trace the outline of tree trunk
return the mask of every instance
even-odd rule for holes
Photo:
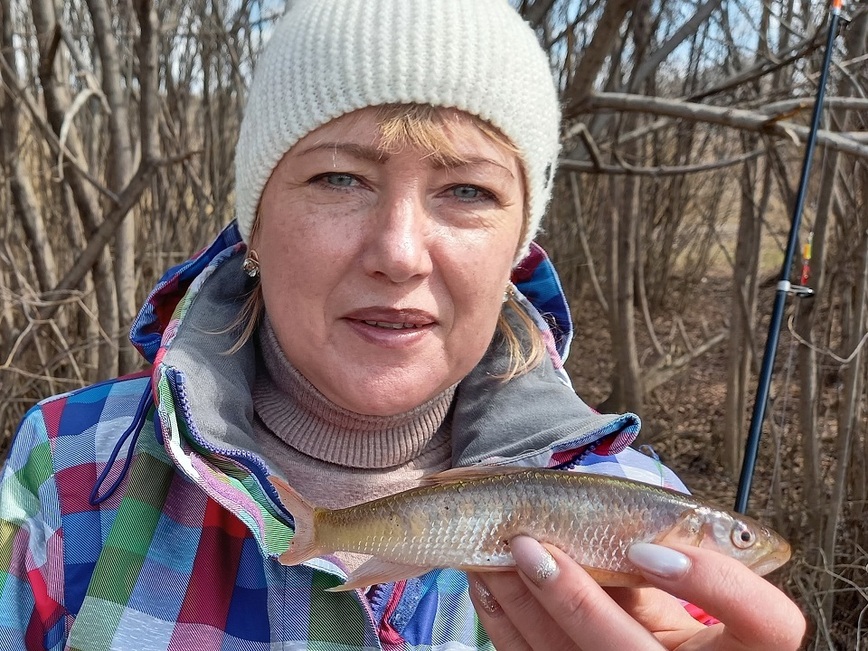
[[[40,45],[40,58],[39,73],[47,115],[52,128],[58,137],[71,102],[64,86],[57,83],[54,71],[56,63],[55,59],[59,57],[59,28],[56,21],[55,8],[51,0],[32,0],[31,7],[37,38]],[[118,374],[117,346],[116,341],[119,325],[113,267],[110,252],[104,249],[95,266],[94,275],[101,333],[98,377],[105,380]],[[65,180],[72,191],[78,212],[87,233],[95,231],[99,225],[99,207],[94,192],[66,157],[63,166]],[[69,129],[65,144],[72,155],[81,160],[80,154],[82,150],[76,129],[73,124]]]
[[[857,426],[862,402],[862,351],[861,347],[843,372],[843,391],[839,409],[835,475],[823,539],[823,551],[826,559],[835,559],[838,530],[842,520],[845,500],[847,493],[851,451],[854,446],[854,440],[860,433]],[[845,355],[857,349],[865,330],[866,300],[868,296],[868,235],[864,231],[864,223],[857,261],[858,276],[848,316],[844,323],[846,331],[844,350]],[[833,621],[835,606],[835,593],[832,589],[834,577],[830,571],[821,575],[821,583],[819,594],[824,595],[822,606],[827,621]]]
[[[106,174],[107,187],[116,194],[120,194],[132,178],[134,170],[133,149],[130,134],[130,119],[127,96],[121,85],[122,75],[118,45],[113,32],[111,15],[105,0],[86,0],[94,30],[94,37],[100,59],[102,74],[102,89],[110,109],[108,116],[109,141]],[[137,312],[135,266],[136,234],[135,211],[131,211],[118,227],[114,240],[114,266],[119,325],[124,328],[131,324]],[[120,374],[131,372],[138,366],[138,355],[126,339],[118,337],[119,348],[118,363]],[[106,203],[106,209],[114,207]]]
[[[759,171],[757,162],[749,161],[744,164],[741,183],[741,202],[732,286],[730,335],[728,344],[725,409],[722,436],[724,466],[734,478],[739,474],[745,442],[745,422],[752,364],[755,359],[753,344],[754,323],[756,310],[758,266],[762,226],[762,211],[768,200],[771,184],[771,170],[765,167],[761,201],[757,202],[754,195],[754,187]],[[749,150],[756,146],[756,138],[748,137],[744,149]]]
[[[604,5],[602,16],[597,24],[591,43],[583,53],[581,60],[566,92],[563,101],[566,108],[565,113],[574,114],[580,110],[590,95],[595,81],[606,59],[611,52],[613,44],[618,42],[618,35],[625,17],[635,4],[635,0],[608,0]]]
[[[10,0],[0,0],[0,48],[5,64],[0,72],[0,80],[4,81],[0,92],[0,154],[5,175],[9,182],[11,195],[16,214],[28,239],[28,246],[40,292],[46,292],[57,284],[57,268],[52,247],[45,223],[28,176],[21,164],[19,145],[19,110],[17,102],[8,89],[21,87],[15,74],[16,66],[14,50]]]
[[[641,417],[644,411],[644,393],[636,341],[634,304],[635,300],[636,250],[638,187],[636,177],[626,177],[621,184],[614,183],[615,187],[622,184],[622,193],[620,202],[613,195],[613,202],[621,207],[618,211],[617,264],[618,286],[614,301],[617,305],[617,321],[612,324],[612,340],[620,382],[621,402],[624,408],[635,412]]]

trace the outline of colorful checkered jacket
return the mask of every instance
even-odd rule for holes
[[[288,568],[276,560],[292,539],[292,519],[266,478],[270,471],[265,461],[244,443],[252,412],[249,396],[250,366],[243,353],[225,356],[226,331],[213,316],[221,305],[236,313],[248,279],[239,271],[244,246],[233,224],[208,248],[165,274],[133,324],[132,340],[150,364],[149,372],[106,382],[44,400],[28,413],[17,432],[0,480],[0,650],[226,650],[249,651],[308,649],[328,651],[375,650],[489,649],[490,643],[471,606],[465,574],[452,570],[435,570],[415,579],[344,593],[324,592],[346,579],[343,565],[331,555]],[[486,423],[511,408],[497,403],[498,391],[456,391],[453,432],[470,432],[468,440],[453,444],[454,465],[488,462],[561,467],[626,476],[681,488],[679,481],[656,461],[627,447],[639,430],[635,416],[603,416],[585,407],[563,380],[562,364],[572,327],[557,277],[541,250],[536,248],[514,276],[522,301],[539,326],[552,356],[545,375],[517,388],[557,396],[557,403],[574,405],[559,415],[535,412],[536,399],[512,408],[512,419],[531,418],[533,436],[506,443],[486,431]],[[465,381],[486,383],[489,372]]]

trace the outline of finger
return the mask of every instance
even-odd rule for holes
[[[576,650],[576,645],[552,618],[532,594],[516,572],[500,572],[485,574],[483,580],[512,627],[531,649],[542,651],[556,651]],[[511,645],[497,648],[512,649]]]
[[[531,648],[507,616],[482,577],[474,573],[468,573],[471,600],[477,613],[478,618],[495,648],[500,649],[515,649],[519,651],[531,651]]]
[[[671,595],[657,588],[645,587],[641,588],[604,588],[618,605],[652,633],[668,649],[678,648],[681,644],[706,627],[691,616],[680,601]]]
[[[632,546],[628,552],[629,559],[640,568],[651,583],[702,608],[725,624],[724,636],[747,649],[798,649],[805,632],[805,619],[798,607],[780,590],[736,560],[714,551],[682,545],[664,546],[643,543]]]
[[[528,536],[519,536],[511,540],[510,547],[521,577],[530,592],[572,640],[584,649],[645,649],[650,650],[663,648],[653,635],[621,608],[583,569],[561,550],[548,545],[544,546]]]

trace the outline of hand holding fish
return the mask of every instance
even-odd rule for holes
[[[537,650],[676,649],[680,651],[749,649],[782,651],[799,648],[805,629],[805,620],[800,610],[783,593],[736,560],[710,550],[683,545],[672,548],[643,544],[635,545],[628,554],[654,588],[603,588],[579,565],[561,550],[524,536],[511,541],[518,573],[471,574],[472,598],[483,625],[498,649]],[[707,627],[695,621],[671,594],[675,594],[717,616],[722,623]]]
[[[291,565],[333,551],[355,551],[373,556],[334,590],[341,591],[417,576],[433,568],[453,567],[469,572],[471,592],[479,617],[497,648],[513,650],[608,649],[797,649],[805,629],[804,617],[788,598],[760,576],[787,562],[791,548],[779,535],[750,518],[715,508],[691,496],[634,481],[581,473],[534,469],[473,467],[453,469],[430,478],[425,486],[334,512],[313,507],[282,480],[271,479],[296,522],[295,536],[280,561]],[[707,628],[692,618],[673,594],[701,607],[724,622]]]

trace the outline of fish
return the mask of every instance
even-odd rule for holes
[[[342,591],[415,577],[435,568],[452,568],[469,572],[509,571],[515,568],[509,541],[517,535],[527,535],[560,548],[582,566],[600,585],[637,587],[648,583],[627,557],[628,548],[636,542],[677,543],[713,549],[736,559],[761,576],[787,563],[792,548],[778,533],[747,516],[721,509],[691,495],[633,480],[580,472],[507,466],[476,466],[450,469],[429,477],[418,487],[346,508],[330,510],[313,506],[278,476],[268,477],[295,522],[289,548],[278,559],[283,565],[296,565],[311,559],[336,552],[353,552],[372,556],[349,575],[345,583],[329,590]]]

